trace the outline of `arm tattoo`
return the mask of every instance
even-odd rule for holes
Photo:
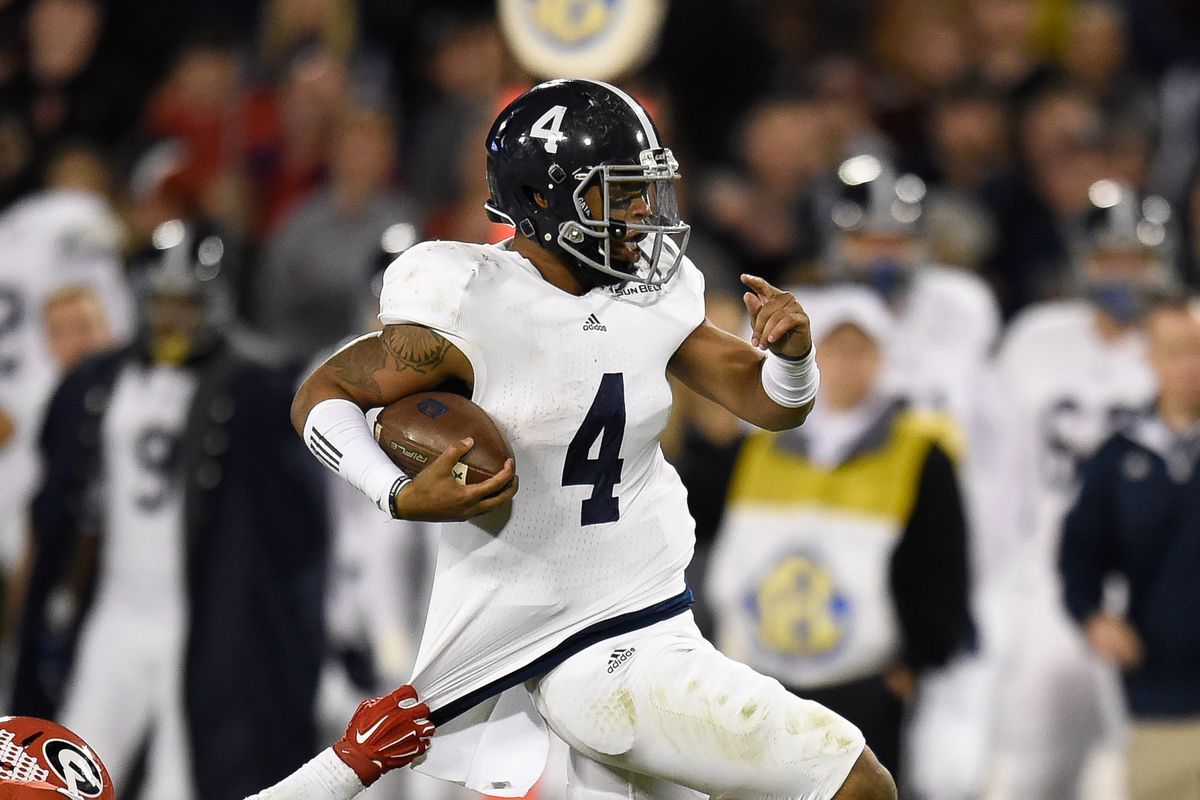
[[[428,373],[441,365],[451,345],[444,337],[429,329],[410,325],[388,326],[378,337],[369,337],[355,343],[336,354],[329,362],[340,383],[353,390],[361,400],[372,403],[384,402],[383,392],[376,378],[377,373],[386,370],[403,371],[408,368],[419,374]]]
[[[339,381],[355,390],[364,399],[373,400],[381,397],[382,391],[375,379],[374,374],[386,366],[386,356],[373,338],[368,338],[351,345],[333,356],[328,364],[334,368]]]
[[[400,370],[407,368],[419,373],[426,373],[441,365],[451,345],[449,341],[431,329],[417,326],[403,325],[385,328],[381,336],[381,341],[385,350],[392,358]]]

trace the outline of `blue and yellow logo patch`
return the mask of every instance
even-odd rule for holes
[[[545,38],[567,47],[583,45],[589,40],[603,35],[606,29],[612,25],[615,18],[614,9],[617,0],[527,0],[531,20],[534,28]]]
[[[806,554],[794,553],[783,558],[765,573],[756,590],[746,595],[745,604],[756,621],[756,638],[760,646],[776,653],[797,657],[823,656],[833,652],[846,640],[852,609],[851,601],[838,587],[834,577],[820,561]]]

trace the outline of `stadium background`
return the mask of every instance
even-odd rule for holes
[[[499,107],[533,81],[508,51],[492,3],[481,0],[266,0],[0,0],[0,211],[52,186],[96,192],[120,220],[121,258],[129,264],[148,249],[154,228],[173,217],[202,222],[222,231],[241,322],[255,334],[264,355],[298,371],[320,352],[369,325],[372,281],[392,251],[423,237],[493,242],[506,233],[486,221],[483,136]],[[737,296],[737,274],[751,271],[781,285],[813,280],[826,246],[813,195],[847,153],[876,147],[924,179],[931,193],[925,231],[935,260],[984,276],[1008,319],[1032,303],[1063,294],[1069,266],[1068,230],[1095,179],[1110,178],[1165,196],[1176,208],[1178,273],[1195,289],[1200,283],[1200,179],[1200,11],[1184,0],[674,0],[650,60],[618,81],[650,107],[682,164],[685,217],[694,225],[693,257],[706,273],[710,294]],[[691,486],[703,546],[719,520],[723,465],[739,431],[689,400],[665,444]],[[394,555],[405,576],[420,573],[422,553]],[[10,597],[5,629],[11,633],[20,608]],[[404,607],[407,627],[418,612]]]

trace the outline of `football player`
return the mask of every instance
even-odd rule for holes
[[[334,355],[305,380],[293,404],[293,423],[317,456],[396,518],[445,520],[430,608],[412,680],[444,730],[421,770],[502,796],[520,796],[532,785],[546,760],[546,723],[571,746],[571,797],[692,797],[696,794],[837,799],[895,797],[894,785],[850,723],[719,653],[699,635],[688,609],[693,597],[682,579],[694,542],[683,487],[658,446],[671,404],[668,374],[759,427],[780,430],[802,424],[819,383],[806,316],[794,297],[753,276],[743,276],[754,331],[750,345],[705,321],[701,272],[684,255],[688,232],[675,207],[678,165],[642,106],[616,87],[588,80],[554,80],[536,86],[503,109],[486,138],[490,214],[516,228],[516,236],[498,246],[436,241],[408,249],[388,270],[381,299],[382,333],[362,337]],[[450,381],[462,381],[508,436],[516,458],[490,481],[460,487],[449,469],[473,444],[464,438],[411,481],[375,445],[363,412]]]
[[[154,255],[137,269],[140,330],[133,344],[86,359],[65,377],[50,402],[39,442],[46,473],[32,504],[33,557],[21,627],[12,709],[18,713],[58,717],[102,750],[122,790],[152,729],[142,795],[147,798],[237,800],[287,774],[317,741],[311,712],[324,648],[322,620],[327,526],[321,476],[285,422],[292,386],[285,376],[245,354],[231,328],[221,237],[174,220],[156,231]]]
[[[975,381],[989,355],[1000,329],[999,309],[989,288],[982,280],[965,270],[932,263],[922,225],[927,188],[917,175],[901,173],[882,155],[863,153],[848,158],[837,169],[833,190],[822,202],[827,241],[824,263],[825,278],[832,283],[848,281],[872,287],[884,299],[896,318],[897,331],[888,348],[888,366],[883,378],[885,388],[905,396],[919,407],[952,414],[964,427],[972,415]],[[815,308],[819,305],[819,292],[802,297]]]
[[[1005,393],[1016,414],[1006,437],[1024,442],[1027,455],[1021,477],[1029,508],[1019,586],[1015,594],[1013,643],[1017,646],[1004,688],[1000,749],[1005,763],[1002,778],[1015,796],[1046,799],[1072,797],[1087,755],[1101,737],[1114,746],[1120,726],[1120,696],[1114,675],[1090,658],[1080,636],[1064,614],[1056,566],[1062,520],[1076,493],[1079,465],[1126,420],[1150,403],[1156,388],[1139,323],[1155,294],[1176,285],[1171,209],[1162,198],[1142,195],[1116,181],[1102,180],[1089,187],[1089,208],[1073,238],[1072,252],[1076,297],[1033,305],[1014,320],[999,351],[998,366]]]
[[[118,255],[121,232],[118,221],[101,197],[80,190],[52,189],[29,196],[0,214],[0,482],[5,488],[0,494],[0,573],[12,566],[22,550],[26,532],[27,507],[39,475],[36,442],[45,406],[64,368],[44,323],[42,310],[55,293],[72,286],[95,295],[100,311],[117,340],[126,340],[133,328],[132,303]]]
[[[994,475],[1009,460],[1004,441],[994,435],[1001,394],[989,390],[989,360],[1000,329],[1000,310],[987,284],[966,270],[932,263],[925,228],[926,186],[917,175],[901,173],[884,155],[864,151],[842,161],[819,203],[827,236],[823,267],[830,287],[796,290],[809,314],[819,316],[827,299],[838,298],[838,283],[852,282],[873,288],[895,316],[894,335],[888,340],[880,390],[907,400],[918,410],[949,414],[965,437],[965,447],[958,463],[968,520],[972,581],[972,612],[980,634],[979,656],[959,652],[946,668],[926,670],[905,746],[906,778],[914,788],[933,798],[979,794],[985,779],[994,673],[990,657],[996,639],[992,595],[1008,529],[993,507],[1006,503]],[[950,746],[957,757],[946,758]]]

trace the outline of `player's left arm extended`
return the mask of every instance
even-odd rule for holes
[[[405,684],[386,696],[366,701],[359,705],[342,738],[278,783],[245,800],[350,800],[387,772],[407,766],[425,754],[436,728],[429,720],[430,709],[418,700],[415,689]]]
[[[669,362],[668,371],[690,388],[750,423],[769,430],[786,430],[802,424],[813,406],[819,381],[808,316],[792,294],[775,288],[760,278],[743,274],[742,281],[751,290],[743,296],[754,327],[750,343],[720,329],[706,320],[685,339]]]

